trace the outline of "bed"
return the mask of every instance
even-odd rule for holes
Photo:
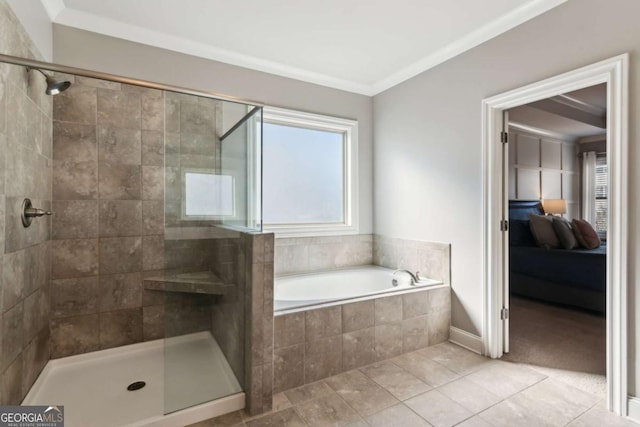
[[[578,249],[546,249],[537,247],[529,228],[528,214],[543,214],[542,207],[539,201],[520,201],[510,200],[509,204],[510,246],[509,251],[510,291],[512,295],[519,295],[544,301],[577,307],[598,312],[605,313],[606,301],[606,248],[604,244],[594,250]]]

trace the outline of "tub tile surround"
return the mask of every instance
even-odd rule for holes
[[[413,272],[419,271],[422,276],[451,284],[450,270],[451,244],[395,238],[379,235],[362,234],[358,235],[307,237],[293,238],[275,238],[275,276],[373,264],[392,269],[407,269]]]
[[[0,358],[0,405],[16,405],[21,402],[49,358],[50,340],[49,328],[50,262],[51,251],[50,240],[51,221],[48,217],[35,220],[30,228],[23,228],[19,215],[21,204],[25,197],[30,198],[36,207],[51,209],[52,137],[52,99],[45,94],[45,78],[37,73],[28,73],[24,67],[0,63]],[[40,60],[41,56],[5,0],[0,0],[0,52]]]
[[[413,272],[420,272],[421,276],[441,281],[447,284],[451,283],[450,265],[451,253],[451,245],[446,243],[428,242],[406,239],[394,238],[378,235],[373,235],[373,264],[392,269],[406,269]]]
[[[314,309],[276,316],[274,321],[274,394],[317,381],[349,370],[392,358],[448,340],[450,321],[450,289],[447,285],[418,291],[329,307]]]
[[[289,238],[276,238],[275,243],[275,274],[279,275],[331,269],[362,265],[371,265],[373,260],[373,236],[368,234],[360,235],[328,236]]]

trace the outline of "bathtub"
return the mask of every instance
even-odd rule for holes
[[[276,315],[291,312],[302,309],[307,309],[311,306],[328,306],[376,298],[388,294],[412,292],[424,289],[426,287],[442,285],[440,281],[424,278],[417,285],[411,285],[407,274],[397,274],[398,286],[392,284],[394,270],[372,265],[366,266],[276,277],[275,281],[274,310]]]
[[[397,287],[392,285],[393,270],[374,266],[364,266],[355,268],[277,277],[275,281],[274,312],[274,393],[278,393],[374,363],[440,343],[449,339],[451,311],[451,290],[449,285],[435,280],[425,279],[415,286],[411,285],[406,275],[396,275],[400,282]]]

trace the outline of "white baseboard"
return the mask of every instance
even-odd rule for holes
[[[451,326],[450,329],[450,334],[449,341],[476,353],[482,354],[482,339],[478,336],[470,333],[458,328]]]
[[[628,396],[628,404],[627,409],[628,413],[627,417],[640,424],[640,398],[633,396]]]

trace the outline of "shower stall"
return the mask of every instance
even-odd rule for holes
[[[33,210],[32,227],[51,227],[46,244],[50,253],[50,279],[42,302],[44,353],[41,371],[22,387],[23,405],[64,405],[65,422],[68,427],[138,425],[181,426],[240,409],[256,414],[271,408],[273,312],[273,235],[261,233],[261,156],[262,108],[258,103],[242,102],[212,94],[0,55],[13,75],[38,76],[50,97],[51,142],[49,189],[52,216],[47,220],[34,215],[48,213]],[[30,233],[27,227],[14,232]],[[38,69],[28,75],[27,67]]]

